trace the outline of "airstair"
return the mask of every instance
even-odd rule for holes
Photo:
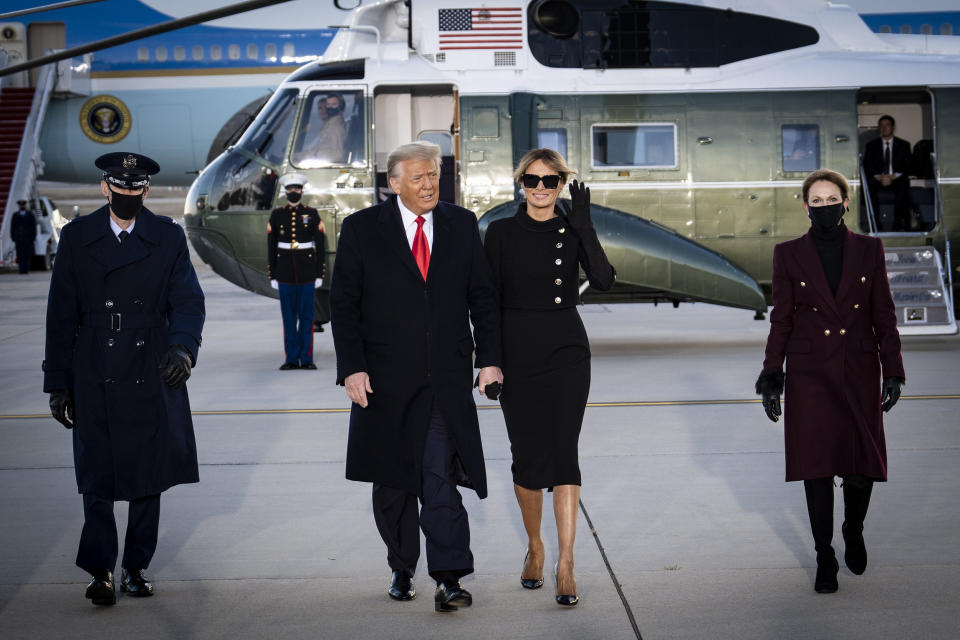
[[[43,166],[39,144],[40,134],[48,104],[57,80],[57,65],[49,64],[42,68],[35,88],[25,89],[0,85],[0,266],[11,266],[15,261],[15,247],[10,236],[10,226],[11,214],[17,210],[17,200],[37,201],[37,178],[42,172]]]
[[[954,315],[951,291],[943,261],[939,252],[932,246],[896,247],[885,246],[886,267],[897,315],[899,332],[904,335],[935,334],[955,334],[959,329]]]

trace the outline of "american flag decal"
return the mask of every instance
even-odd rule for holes
[[[441,51],[456,50],[483,50],[487,49],[506,50],[522,50],[523,40],[523,16],[521,7],[494,7],[492,8],[457,9],[439,9],[439,47]]]

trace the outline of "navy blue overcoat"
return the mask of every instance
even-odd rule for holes
[[[51,281],[47,311],[44,391],[73,388],[75,404],[74,457],[79,492],[116,500],[127,500],[159,493],[176,484],[198,482],[197,454],[186,385],[171,390],[161,379],[160,361],[171,344],[184,345],[196,362],[205,316],[204,296],[191,263],[184,230],[169,218],[155,215],[145,208],[138,214],[132,235],[121,246],[110,227],[108,206],[73,221],[63,228]]]

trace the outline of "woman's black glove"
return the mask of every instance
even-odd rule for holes
[[[888,412],[899,400],[901,393],[902,386],[905,382],[905,379],[897,377],[885,377],[882,381],[882,386],[881,407],[883,412]]]
[[[590,188],[575,180],[570,183],[569,188],[571,199],[571,207],[567,212],[569,223],[574,229],[592,229],[593,226],[590,214]]]
[[[768,418],[774,422],[778,422],[782,413],[780,397],[784,387],[784,373],[776,371],[762,372],[756,382],[755,387],[756,393],[762,396],[762,404]]]
[[[68,429],[73,429],[74,409],[73,390],[65,389],[58,389],[50,392],[49,404],[52,415],[55,419]]]
[[[183,385],[186,380],[190,377],[192,358],[186,348],[178,344],[174,344],[169,347],[161,362],[161,376],[164,382],[171,388],[176,389]]]

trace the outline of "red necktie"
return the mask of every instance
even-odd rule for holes
[[[412,252],[424,280],[426,280],[429,266],[430,254],[430,249],[423,229],[423,225],[425,221],[422,215],[416,217],[416,222],[418,226],[412,245]]]

